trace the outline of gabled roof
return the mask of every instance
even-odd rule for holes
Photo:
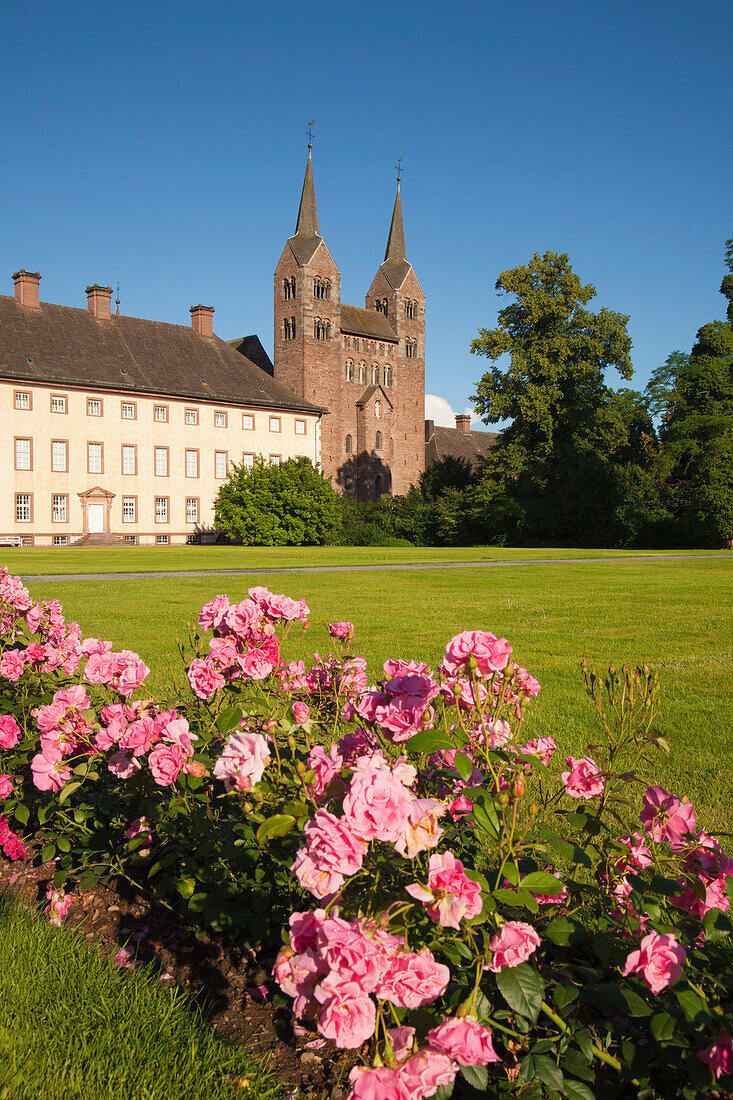
[[[384,261],[380,267],[393,289],[398,289],[404,282],[412,266],[406,258],[406,246],[402,215],[400,186],[399,179]]]
[[[386,392],[380,384],[371,384],[364,391],[356,403],[359,408],[367,405],[376,392],[380,392],[391,409],[394,407],[392,402]]]
[[[119,391],[213,400],[229,403],[320,411],[276,381],[231,345],[215,336],[203,338],[192,327],[124,316],[114,316],[109,320],[96,320],[88,310],[42,302],[39,309],[24,307],[12,297],[0,295],[0,378],[93,388],[99,386]]]
[[[310,146],[299,209],[295,235],[289,238],[288,242],[299,265],[306,266],[312,259],[322,240],[320,236]]]
[[[426,445],[426,467],[439,460],[451,456],[464,459],[475,469],[489,453],[499,438],[499,433],[472,430],[468,432],[455,428],[435,426],[433,433]]]
[[[340,324],[341,332],[366,337],[383,341],[398,342],[397,336],[385,315],[377,311],[349,305],[342,303]]]
[[[226,341],[236,350],[270,376],[274,378],[274,367],[257,334],[247,336]]]

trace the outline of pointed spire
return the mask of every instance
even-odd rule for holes
[[[309,144],[307,165],[301,197],[295,236],[307,237],[320,236],[313,174],[311,148]]]
[[[400,182],[398,178],[396,196],[385,255],[385,261],[406,262],[406,247],[402,215]]]

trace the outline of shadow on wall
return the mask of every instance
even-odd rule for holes
[[[335,478],[336,485],[345,495],[361,501],[377,500],[384,494],[391,495],[392,480],[390,467],[376,453],[364,451],[357,455],[352,455],[338,468]]]

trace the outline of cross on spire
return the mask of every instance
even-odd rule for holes
[[[397,183],[400,183],[403,172],[402,162],[404,158],[402,157],[398,157],[396,166],[395,166],[397,174]]]
[[[309,139],[308,148],[310,151],[312,148],[312,139],[313,137],[312,126],[316,120],[310,120],[308,123],[309,128],[307,132],[306,132]]]

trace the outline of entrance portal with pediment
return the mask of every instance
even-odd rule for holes
[[[115,494],[97,486],[91,489],[79,494],[84,517],[83,530],[85,534],[106,534],[110,532],[110,515],[111,507]]]

